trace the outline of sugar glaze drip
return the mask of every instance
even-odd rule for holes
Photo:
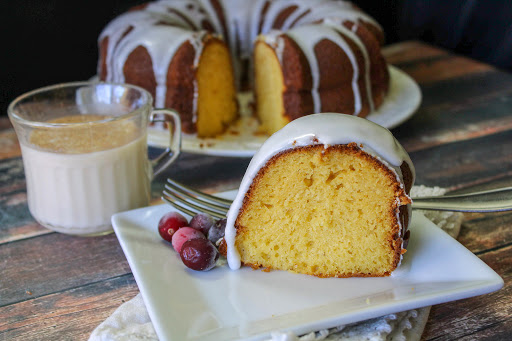
[[[352,87],[354,99],[354,110],[353,115],[358,115],[362,108],[361,97],[358,84],[359,74],[359,69],[356,58],[350,47],[346,42],[336,31],[329,27],[321,25],[305,25],[288,30],[285,34],[292,38],[299,46],[302,50],[308,61],[311,72],[313,82],[311,91],[314,105],[314,113],[321,113],[321,100],[319,95],[320,77],[318,62],[316,57],[315,48],[320,41],[327,39],[333,42],[343,50],[351,62],[352,68]]]

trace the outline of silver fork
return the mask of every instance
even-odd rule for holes
[[[470,212],[495,212],[512,210],[512,187],[454,195],[413,198],[412,209]],[[198,191],[168,178],[163,193],[162,199],[180,211],[192,216],[201,212],[207,213],[218,219],[224,218],[232,202],[231,200],[221,198]]]

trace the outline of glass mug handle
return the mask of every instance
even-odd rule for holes
[[[151,162],[153,169],[153,179],[177,159],[181,151],[181,123],[179,115],[175,111],[166,109],[154,109],[149,116],[149,122],[153,123],[162,122],[167,123],[169,127],[170,139],[170,143],[168,148],[164,152],[154,159]]]

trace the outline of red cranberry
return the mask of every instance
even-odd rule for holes
[[[215,266],[216,262],[219,257],[219,253],[217,249],[213,244],[213,243],[206,239],[194,239],[184,242],[180,255],[183,262],[188,268],[199,271],[206,271],[211,269]]]
[[[216,244],[219,239],[223,238],[225,234],[226,220],[225,218],[217,221],[210,229],[208,233],[208,238],[212,243]]]
[[[179,253],[180,253],[183,244],[189,240],[198,238],[205,239],[207,239],[206,238],[203,233],[197,230],[190,227],[183,227],[181,228],[175,232],[172,238],[172,245],[175,250]]]
[[[177,212],[172,211],[166,214],[161,218],[158,224],[158,230],[161,237],[166,241],[171,242],[173,234],[180,228],[188,225],[188,221],[184,216]]]
[[[200,231],[205,235],[207,235],[210,229],[215,223],[214,219],[208,214],[206,213],[197,213],[191,220],[189,226]]]

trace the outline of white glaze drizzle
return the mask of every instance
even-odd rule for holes
[[[368,15],[355,7],[352,3],[345,1],[322,1],[316,2],[312,7],[312,3],[308,0],[302,0],[311,7],[312,11],[298,20],[295,24],[295,26],[322,21],[325,19],[333,19],[344,22],[349,21],[356,23],[360,20],[367,22],[382,30],[381,26],[372,18]]]
[[[285,43],[283,37],[282,32],[277,30],[273,30],[268,33],[268,34],[264,36],[261,36],[257,39],[264,42],[273,48],[278,60],[281,65],[283,65],[283,55],[284,47]]]
[[[354,99],[354,110],[353,115],[359,114],[362,108],[361,97],[358,84],[359,74],[359,67],[355,56],[351,48],[341,36],[332,28],[325,25],[304,25],[289,30],[285,33],[296,42],[303,52],[309,64],[313,83],[311,93],[313,98],[314,108],[314,113],[321,113],[321,100],[319,94],[320,76],[319,67],[315,52],[316,45],[322,40],[327,39],[333,42],[343,50],[349,59],[353,68],[352,73],[352,87]]]
[[[106,81],[113,82],[119,81],[113,78],[113,75],[114,49],[118,44],[130,27],[134,30],[139,30],[146,26],[149,27],[154,25],[158,22],[158,18],[154,17],[150,13],[142,11],[134,11],[125,13],[111,21],[101,33],[98,39],[100,43],[104,38],[108,37],[109,41],[107,46],[106,57]]]
[[[284,22],[281,28],[280,29],[284,31],[289,29],[292,28],[292,25],[295,26],[294,24],[301,18],[307,15],[312,10],[311,7],[311,3],[309,2],[301,2],[296,4],[297,8]]]
[[[113,63],[113,81],[124,82],[124,77],[123,70],[125,62],[128,57],[137,47],[142,46],[146,48],[151,58],[156,82],[155,101],[155,107],[160,108],[165,107],[165,97],[167,90],[167,74],[170,63],[179,46],[188,41],[197,49],[197,48],[203,45],[197,40],[202,41],[202,32],[191,32],[181,28],[170,26],[159,25],[146,27],[133,31],[128,34],[127,39],[123,39],[116,48]],[[155,39],[163,40],[167,38],[168,44],[154,44]],[[196,51],[196,59],[200,51]]]
[[[243,178],[237,195],[231,206],[227,216],[227,223],[225,233],[225,238],[227,246],[227,260],[231,269],[238,269],[241,265],[240,256],[235,246],[235,240],[236,234],[235,223],[242,205],[244,197],[258,172],[273,156],[283,151],[296,147],[320,144],[318,145],[331,146],[341,144],[355,143],[363,145],[363,151],[377,158],[385,165],[396,174],[398,180],[404,186],[400,166],[404,161],[409,165],[414,181],[415,173],[414,166],[405,150],[387,129],[365,119],[343,114],[324,113],[305,116],[293,121],[270,137],[261,147],[252,159]]]
[[[201,27],[201,22],[204,20],[208,20],[208,16],[200,11],[200,6],[194,1],[174,1],[162,0],[164,1],[151,2],[145,9],[145,11],[149,12],[158,17],[164,22],[168,24],[192,30],[199,30]]]
[[[350,30],[344,26],[342,22],[336,22],[331,19],[326,19],[323,23],[331,27],[341,33],[347,36],[353,42],[357,45],[363,56],[365,68],[364,69],[364,83],[366,87],[367,98],[370,108],[370,112],[374,111],[375,106],[373,99],[371,86],[370,71],[371,65],[369,56],[366,47],[362,42],[360,38],[355,33],[357,30],[357,26],[355,23]]]

